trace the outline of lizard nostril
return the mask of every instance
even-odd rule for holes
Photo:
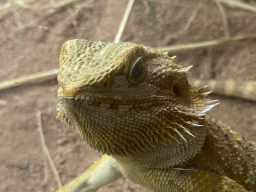
[[[181,94],[181,92],[180,92],[178,84],[175,84],[173,87],[173,91],[176,96],[180,96]]]
[[[109,86],[109,81],[107,80],[105,80],[103,84],[103,87],[106,88]]]

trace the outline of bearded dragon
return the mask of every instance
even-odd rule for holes
[[[235,192],[250,191],[256,191],[256,145],[245,139],[226,125],[210,118],[205,113],[218,104],[218,101],[206,99],[209,92],[204,92],[205,87],[197,88],[190,85],[187,79],[187,73],[191,67],[185,68],[174,63],[174,58],[149,47],[128,42],[117,43],[105,42],[97,42],[81,39],[76,39],[64,42],[60,54],[60,72],[58,76],[58,82],[60,86],[58,93],[59,104],[58,109],[60,118],[68,125],[74,127],[85,142],[104,155],[82,174],[58,190],[59,192],[68,191],[96,191],[102,186],[112,182],[123,176],[134,182],[146,187],[155,192],[196,192],[231,191]]]

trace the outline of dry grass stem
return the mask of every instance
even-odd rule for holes
[[[48,179],[48,166],[47,159],[46,155],[43,156],[45,157],[44,162],[45,167],[44,170],[44,182],[47,183]]]
[[[45,141],[43,133],[41,119],[41,111],[38,111],[36,114],[37,118],[37,122],[38,130],[39,131],[41,144],[44,152],[45,158],[47,158],[47,159],[54,174],[55,179],[58,187],[59,189],[62,185],[58,174],[56,167],[55,167],[52,159],[49,152],[47,147],[45,143]]]
[[[75,9],[84,7],[91,8],[92,6],[91,4],[86,2],[74,0],[66,0],[56,1],[48,3],[44,5],[39,1],[33,0],[11,0],[13,1],[8,1],[3,5],[0,8],[0,19],[1,19],[6,15],[10,13],[15,13],[19,8],[23,8],[38,12],[48,10],[55,9],[70,5],[74,5]]]
[[[214,0],[216,3],[221,13],[223,20],[224,29],[225,35],[226,37],[230,37],[230,34],[228,26],[228,21],[224,8],[218,0]]]
[[[57,74],[59,73],[59,69],[54,69],[49,71],[37,73],[30,75],[29,75],[14,79],[2,82],[0,82],[0,91],[4,89],[10,88],[13,87],[20,85],[24,85],[34,83],[38,83],[47,80],[56,78]]]
[[[233,0],[216,0],[219,2],[225,3],[232,7],[236,7],[250,11],[255,12],[256,12],[256,7],[248,4]]]
[[[182,34],[188,30],[192,24],[196,17],[199,11],[203,6],[203,4],[202,0],[200,0],[198,3],[197,7],[194,9],[186,24],[186,26],[181,30],[172,34],[172,35],[168,37],[168,39],[177,38],[177,36]]]
[[[228,96],[232,97],[236,97],[256,102],[256,81],[236,81],[236,84],[238,88],[234,91],[230,92],[227,92],[226,88],[229,82],[235,81],[233,80],[224,80],[226,81],[220,80],[216,80],[210,79],[212,80],[206,80],[190,79],[189,81],[193,86],[198,87],[202,87],[206,85],[208,85],[206,89],[206,91],[210,91],[213,90],[215,94],[219,94]],[[244,91],[246,88],[246,92]]]
[[[197,7],[195,8],[192,14],[183,30],[184,31],[188,30],[190,27],[192,23],[195,19],[200,9],[202,8],[203,4],[202,0],[200,0],[198,3]]]
[[[114,43],[116,43],[120,42],[121,37],[123,33],[125,27],[129,16],[132,8],[133,6],[134,0],[129,0],[129,1],[124,14],[118,30],[118,31],[114,40]]]
[[[162,52],[168,52],[175,53],[189,51],[197,49],[208,48],[220,46],[226,45],[225,46],[229,45],[233,45],[249,40],[256,40],[256,34],[254,35],[249,35],[247,36],[243,35],[227,38],[226,37],[224,38],[208,41],[198,42],[188,44],[180,45],[168,46],[164,47],[160,47],[156,48]]]

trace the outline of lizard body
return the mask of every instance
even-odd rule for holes
[[[212,101],[205,98],[209,94],[204,92],[205,87],[197,88],[190,86],[187,79],[189,68],[183,68],[173,62],[174,58],[149,47],[132,43],[118,43],[96,42],[80,39],[67,41],[63,44],[60,55],[60,72],[58,76],[58,80],[60,87],[58,91],[59,105],[59,115],[65,123],[75,128],[83,139],[93,148],[105,154],[95,164],[74,180],[62,187],[59,191],[95,191],[104,185],[110,183],[123,176],[156,192],[167,191],[180,192],[195,191],[253,191],[256,187],[256,147],[254,143],[250,143],[234,132],[226,125],[215,121],[206,116],[206,112],[216,105],[218,101]]]

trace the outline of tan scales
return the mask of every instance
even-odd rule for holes
[[[96,42],[80,39],[74,39],[63,44],[60,55],[60,72],[58,76],[58,80],[60,87],[58,91],[59,105],[59,115],[65,123],[75,128],[83,139],[93,148],[105,154],[96,163],[74,180],[62,187],[59,191],[96,191],[102,186],[112,182],[123,176],[156,192],[167,191],[177,192],[202,191],[208,192],[213,191],[252,191],[256,189],[256,147],[254,143],[247,141],[238,134],[234,132],[226,125],[211,119],[204,115],[219,102],[206,99],[208,93],[204,92],[205,87],[199,88],[190,86],[187,79],[187,74],[190,68],[183,68],[173,62],[174,58],[160,52],[152,48],[127,42],[121,43]]]

